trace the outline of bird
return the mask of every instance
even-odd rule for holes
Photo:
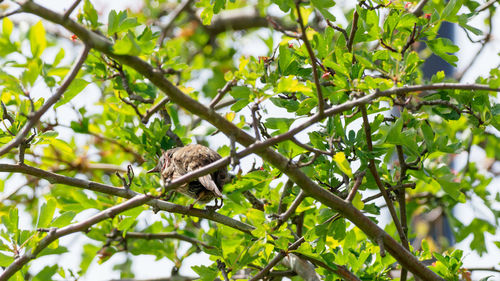
[[[161,182],[162,186],[166,187],[172,181],[190,172],[194,171],[203,167],[222,158],[217,152],[203,145],[197,144],[190,144],[185,146],[170,149],[163,152],[156,166],[146,173],[160,173]],[[195,199],[195,202],[190,205],[190,209],[197,203],[205,204],[215,199],[215,206],[209,206],[216,209],[221,208],[223,203],[222,196],[223,185],[228,182],[229,179],[226,165],[212,173],[200,177],[190,182],[174,188],[173,191],[180,193]],[[217,198],[222,199],[219,207]]]

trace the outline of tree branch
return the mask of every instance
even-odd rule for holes
[[[125,198],[132,198],[141,194],[129,189],[118,188],[113,186],[81,179],[64,176],[26,165],[8,164],[0,164],[0,172],[8,172],[28,174],[37,177],[42,178],[53,184],[58,183],[81,188]],[[157,199],[151,198],[147,204],[158,210],[198,217],[218,222],[246,233],[250,233],[255,228],[252,226],[247,224],[219,214],[215,212],[193,208],[189,208],[188,206],[182,206]],[[185,177],[180,180],[175,180],[170,184],[179,185],[189,180],[190,177]],[[205,170],[206,174],[210,173],[209,169]],[[199,177],[199,174],[191,178]]]

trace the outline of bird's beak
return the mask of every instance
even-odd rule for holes
[[[148,175],[150,173],[155,173],[160,172],[160,168],[158,164],[157,166],[152,169],[147,171]]]

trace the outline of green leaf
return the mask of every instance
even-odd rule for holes
[[[292,8],[290,7],[294,7],[294,3],[293,0],[273,0],[274,3],[278,5],[281,10],[286,13]]]
[[[421,127],[421,128],[424,138],[425,143],[429,153],[434,151],[434,133],[432,129],[427,122],[422,122]]]
[[[141,49],[137,42],[136,43],[135,37],[132,32],[128,31],[126,35],[123,39],[117,40],[117,42],[113,45],[113,49],[114,53],[124,55],[130,55],[135,56],[140,54],[141,53]]]
[[[276,98],[272,97],[274,98],[270,98],[271,102],[275,105],[279,107],[285,108],[287,111],[291,113],[296,111],[299,107],[299,102],[293,99]]]
[[[108,35],[111,35],[115,33],[117,29],[119,21],[118,16],[115,10],[111,10],[108,15]]]
[[[462,5],[462,1],[460,0],[450,0],[446,6],[441,14],[441,18],[445,20],[449,20],[451,16],[452,17],[456,17],[457,14],[459,10]]]
[[[46,47],[46,37],[45,30],[41,21],[40,21],[31,27],[29,34],[29,38],[30,42],[31,50],[33,57],[38,57],[42,54]]]
[[[41,134],[40,137],[49,138],[54,138],[58,136],[60,134],[56,131],[50,130],[48,131],[47,131]]]
[[[395,123],[391,125],[385,140],[390,143],[397,144],[401,144],[401,131],[403,127],[403,122],[404,122],[403,118],[398,118]]]
[[[57,242],[52,242],[54,243],[49,246],[52,246],[54,248],[46,248],[40,252],[39,256],[54,255],[58,255],[69,252],[67,251],[69,250],[65,247],[60,245],[55,244],[55,245],[53,244]]]
[[[56,274],[58,269],[58,267],[57,265],[53,265],[51,266],[47,266],[42,269],[39,273],[34,276],[32,280],[35,281],[40,281],[53,280],[52,276]]]
[[[56,67],[64,57],[65,56],[65,52],[63,48],[61,48],[54,59],[54,61],[52,65],[54,67]]]
[[[282,132],[288,131],[291,125],[296,119],[284,118],[268,118],[265,123],[266,127],[272,129],[276,129]]]
[[[231,110],[237,112],[238,112],[250,103],[250,100],[248,99],[241,99],[236,102],[236,103],[231,106]]]
[[[135,217],[127,217],[120,221],[120,222],[118,226],[118,230],[122,231],[126,231],[130,229],[134,224],[136,222]]]
[[[89,0],[85,0],[84,3],[83,9],[85,18],[90,22],[92,30],[98,27],[99,26],[98,19],[98,14],[94,7]]]
[[[481,30],[476,28],[469,25],[468,25],[470,17],[468,15],[464,14],[463,14],[458,17],[458,22],[460,26],[470,31],[477,36],[482,35],[483,33]]]
[[[37,228],[45,228],[49,226],[52,219],[53,218],[56,207],[56,202],[54,198],[49,198],[46,203],[43,204],[40,211],[39,218],[38,216]]]
[[[68,211],[63,213],[62,214],[54,219],[51,224],[52,227],[55,227],[60,228],[69,225],[75,216],[76,214],[77,213],[72,211]]]
[[[203,9],[200,15],[200,16],[202,20],[203,25],[210,25],[213,17],[213,8],[209,7],[204,9]]]
[[[325,19],[330,20],[330,21],[335,22],[336,21],[336,17],[331,13],[330,13],[328,9],[324,8],[318,8],[318,9]],[[334,2],[332,1],[327,1],[330,2]]]
[[[13,207],[9,210],[9,214],[7,215],[3,215],[1,219],[3,224],[7,229],[8,232],[11,233],[15,233],[19,231],[18,226],[18,222],[19,218],[18,213],[18,209]]]
[[[314,6],[318,8],[328,8],[332,7],[336,4],[335,1],[329,0],[313,0],[311,1]]]
[[[203,265],[201,266],[193,266],[191,267],[193,271],[194,271],[200,276],[200,280],[205,281],[211,281],[215,280],[218,274],[218,270],[216,268],[204,266]]]
[[[231,89],[230,94],[232,96],[236,99],[247,99],[250,97],[251,93],[251,89],[245,86],[236,86]]]
[[[68,88],[63,95],[63,97],[55,104],[54,108],[58,108],[58,107],[67,103],[70,101],[77,95],[86,88],[86,86],[90,83],[85,80],[80,78],[75,78],[72,82]]]
[[[449,194],[452,198],[462,203],[466,202],[464,194],[460,191],[460,184],[456,182],[451,181],[446,177],[439,177],[441,178],[436,178],[436,180],[441,186],[445,192]]]
[[[85,273],[92,262],[95,257],[96,259],[96,254],[101,248],[101,247],[90,244],[85,244],[83,247],[82,259],[81,260],[80,266],[82,273]]]
[[[455,55],[448,54],[450,53],[454,53],[458,51],[459,51],[459,47],[453,44],[453,43],[450,39],[446,38],[439,37],[432,40],[430,40],[426,42],[429,47],[432,51],[434,53],[441,58],[449,63],[454,66],[456,66],[456,61],[457,63],[458,59]]]
[[[353,201],[352,202],[353,206],[360,210],[363,210],[364,206],[364,202],[362,201],[362,197],[360,193],[358,191],[355,196]]]
[[[218,14],[225,6],[226,2],[225,0],[211,0],[211,2],[213,6],[213,10],[214,14]]]
[[[2,267],[6,267],[10,265],[11,265],[14,260],[14,258],[6,255],[0,252],[0,266]]]

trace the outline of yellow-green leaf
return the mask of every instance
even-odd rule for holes
[[[364,207],[364,202],[362,201],[362,197],[360,193],[358,191],[355,196],[352,202],[352,203],[357,209],[362,210]]]
[[[352,173],[351,168],[349,163],[346,159],[345,154],[342,152],[337,152],[333,157],[333,159],[336,163],[339,169],[348,176],[351,177],[352,177]]]
[[[7,37],[10,36],[11,33],[13,29],[13,25],[12,21],[8,18],[4,18],[2,24],[2,30],[3,34]]]
[[[29,34],[29,38],[31,47],[31,50],[33,57],[39,57],[43,52],[46,47],[46,33],[41,21],[40,21],[34,25],[30,30]]]

